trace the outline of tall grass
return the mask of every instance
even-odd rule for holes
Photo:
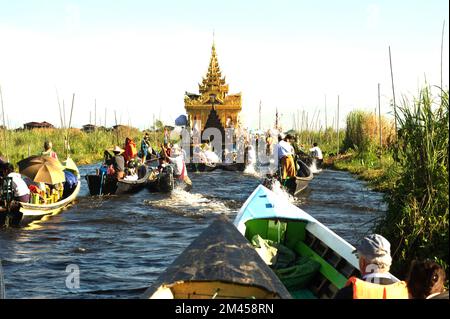
[[[305,130],[296,132],[297,140],[299,145],[304,145],[306,149],[311,148],[313,143],[318,143],[318,145],[321,149],[324,155],[334,155],[337,153],[338,143],[338,136],[337,131],[330,127],[329,129],[316,131],[312,130]],[[342,129],[339,138],[339,145],[342,145],[343,139]]]
[[[143,133],[134,128],[125,127],[121,127],[117,130],[99,130],[89,133],[84,132],[78,129],[70,129],[69,136],[69,141],[70,149],[69,154],[74,161],[78,164],[87,164],[99,161],[103,158],[103,153],[105,149],[109,149],[117,145],[124,147],[124,142],[126,137],[132,138],[136,143],[139,149]],[[41,153],[43,149],[43,145],[46,140],[53,142],[53,148],[57,153],[60,159],[65,158],[65,138],[66,130],[60,129],[33,129],[35,130],[12,131],[7,131],[6,137],[7,141],[7,148],[5,151],[3,137],[1,135],[0,153],[3,157],[7,156],[10,162],[15,164],[22,159],[32,155],[37,155]],[[150,133],[150,140],[154,146],[159,144],[162,140],[162,135],[160,132]]]
[[[394,172],[396,179],[393,189],[386,196],[388,211],[385,217],[378,225],[376,231],[380,233],[389,239],[394,260],[393,271],[399,274],[405,275],[413,259],[433,259],[445,267],[448,275],[449,240],[449,194],[448,190],[449,120],[448,92],[442,92],[439,102],[435,102],[430,92],[430,87],[425,87],[420,92],[417,98],[410,102],[406,98],[398,109],[397,119],[399,128],[398,135],[398,140],[394,149],[394,158],[397,164]]]
[[[346,128],[344,142],[343,146],[344,150],[352,149],[357,151],[359,153],[363,153],[379,147],[384,148],[392,143],[394,133],[394,129],[392,121],[387,120],[385,117],[381,117],[382,140],[380,146],[379,129],[380,122],[376,114],[358,110],[348,113],[346,120]]]

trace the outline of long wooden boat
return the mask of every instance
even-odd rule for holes
[[[190,244],[153,284],[145,292],[141,297],[147,299],[232,299],[236,298],[241,299],[247,298],[266,299],[292,298],[287,290],[273,272],[264,262],[250,244],[224,216],[220,216]]]
[[[138,191],[144,188],[148,181],[151,171],[146,165],[142,165],[138,167],[138,180],[117,180],[114,176],[102,175],[101,173],[93,175],[86,175],[86,179],[89,187],[90,195],[116,195],[128,193],[133,193]]]
[[[240,232],[250,241],[256,235],[282,245],[294,252],[296,258],[306,258],[319,265],[315,275],[309,279],[305,277],[301,284],[296,284],[302,278],[295,278],[294,269],[290,275],[290,270],[279,270],[278,274],[284,274],[282,280],[293,297],[298,299],[333,298],[336,294],[345,284],[348,278],[359,273],[359,263],[357,257],[353,253],[354,247],[324,225],[304,211],[260,184],[246,201],[235,218],[234,224]]]
[[[81,182],[79,174],[78,177],[78,182],[72,193],[66,198],[54,203],[48,204],[38,204],[24,203],[20,203],[20,213],[23,214],[19,223],[26,224],[34,220],[39,219],[47,215],[54,215],[59,213],[70,206],[74,201],[78,195],[81,187]]]
[[[214,171],[217,167],[217,165],[215,164],[197,163],[187,163],[186,166],[187,171],[190,172],[209,172]]]

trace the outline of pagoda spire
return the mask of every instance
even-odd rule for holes
[[[214,94],[219,102],[224,100],[225,96],[228,92],[228,86],[225,82],[225,77],[222,76],[217,56],[214,37],[212,45],[210,63],[205,77],[203,77],[202,82],[199,86],[199,93],[209,95]]]

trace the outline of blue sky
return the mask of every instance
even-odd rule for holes
[[[232,92],[243,92],[243,115],[249,127],[258,124],[254,114],[261,99],[263,106],[263,126],[272,125],[275,108],[279,108],[285,128],[292,126],[292,115],[297,109],[307,111],[311,114],[320,109],[323,115],[325,94],[330,123],[339,93],[340,97],[342,126],[345,121],[345,113],[355,108],[374,109],[376,105],[376,85],[382,83],[382,112],[390,113],[389,101],[391,97],[388,46],[392,49],[395,82],[399,100],[401,93],[411,96],[425,80],[432,84],[439,84],[440,46],[442,23],[446,21],[444,44],[444,86],[448,88],[448,1],[439,0],[423,1],[206,1],[0,1],[0,82],[10,126],[16,127],[28,120],[46,120],[59,124],[55,88],[68,105],[72,91],[76,93],[74,125],[79,126],[88,122],[96,98],[99,115],[108,109],[107,125],[113,125],[113,110],[117,110],[121,120],[143,128],[148,126],[154,114],[169,123],[184,111],[183,102],[184,91],[194,91],[207,69],[214,29],[219,62]]]

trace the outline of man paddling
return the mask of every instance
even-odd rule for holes
[[[279,142],[277,146],[278,158],[279,164],[279,168],[281,165],[281,179],[284,180],[296,176],[296,169],[294,159],[294,150],[291,144],[290,144],[293,139],[293,136],[289,134],[285,136],[280,134],[279,138]]]
[[[105,158],[105,162],[108,166],[109,164],[108,173],[110,175],[114,175],[119,181],[119,179],[123,179],[125,175],[125,160],[123,155],[122,155],[125,151],[118,146],[115,146],[113,150],[114,156],[110,156],[112,155],[107,151],[104,152]]]

